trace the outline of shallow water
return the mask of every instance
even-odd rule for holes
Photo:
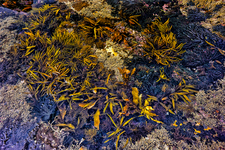
[[[138,1],[118,3],[110,1],[99,2],[94,0],[92,3],[75,1],[68,4],[51,4],[44,8],[41,1],[33,2],[33,10],[25,13],[18,12],[18,8],[10,9],[0,8],[1,36],[0,80],[1,84],[0,95],[0,145],[1,149],[128,149],[200,149],[221,149],[225,148],[224,117],[224,62],[225,46],[223,17],[217,15],[224,13],[224,4],[212,11],[211,8],[201,8],[201,4],[188,3],[188,5],[178,5],[178,3],[143,1]],[[66,7],[70,7],[79,11],[68,11]],[[35,11],[35,7],[40,7],[41,12]],[[19,9],[31,8],[27,5]],[[10,48],[18,43],[17,48]],[[158,15],[162,19],[157,19]]]

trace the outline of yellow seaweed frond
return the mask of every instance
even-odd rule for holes
[[[125,130],[120,127],[122,127],[126,126],[129,122],[135,118],[135,117],[130,118],[130,119],[125,122],[124,121],[124,115],[120,120],[120,121],[119,125],[116,125],[116,124],[113,120],[111,116],[107,114],[112,122],[116,128],[116,130],[111,132],[106,133],[108,134],[108,138],[111,138],[107,140],[103,143],[106,143],[111,140],[114,139],[109,137],[116,136],[117,140],[116,138],[116,149],[118,149],[118,143],[121,135],[125,133],[126,132]]]
[[[100,111],[98,108],[97,110],[93,117],[94,119],[94,125],[97,129],[98,130],[99,130],[100,118],[99,119]]]
[[[133,87],[132,90],[133,99],[133,103],[137,105],[139,104],[139,92],[137,88],[135,87]]]
[[[195,90],[193,85],[186,85],[186,82],[183,78],[182,80],[178,85],[175,90],[175,92],[170,94],[169,97],[171,99],[172,103],[173,109],[175,109],[175,102],[179,99],[177,98],[181,98],[185,103],[189,104],[190,101],[191,103],[191,101],[188,96],[193,96],[193,94],[198,92],[199,91]]]
[[[68,124],[61,123],[54,125],[56,126],[65,127],[69,127],[71,129],[75,129],[75,126],[71,124]]]

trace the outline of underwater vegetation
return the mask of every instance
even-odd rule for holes
[[[112,28],[113,25],[110,19],[104,18],[93,19],[86,17],[85,16],[83,22],[78,25],[82,28],[86,35],[91,36],[93,36],[95,40],[99,37],[103,38],[105,35],[110,36],[108,32],[109,31],[108,29]]]
[[[139,26],[137,27],[141,28],[141,26],[138,22],[138,17],[142,16],[140,15],[130,15],[126,13],[123,12],[123,10],[120,10],[119,15],[121,19],[129,24],[129,26]]]
[[[116,10],[117,10],[118,17],[119,16],[131,26],[129,27],[135,28],[138,30],[139,30],[144,27],[144,28],[153,21],[159,17],[168,18],[165,16],[167,16],[165,12],[163,10],[163,5],[169,3],[165,1],[155,2],[157,1],[135,1],[135,3],[130,3],[124,2],[120,4]],[[170,3],[170,9],[173,9],[170,11],[174,11],[174,10],[172,6],[176,1],[172,3]]]
[[[210,87],[206,85],[212,85],[212,83],[215,88],[216,87],[213,83],[215,80],[224,78],[223,77],[224,71],[223,72],[224,67],[222,62],[224,61],[223,51],[224,47],[223,45],[224,41],[224,40],[214,33],[210,32],[209,29],[207,29],[195,23],[193,24],[189,24],[186,26],[176,31],[177,38],[178,38],[180,42],[184,42],[186,43],[183,47],[186,51],[183,55],[183,59],[181,62],[184,66],[188,67],[194,72],[198,74],[197,78],[202,82],[196,83],[194,84],[200,89],[208,87]]]
[[[14,10],[19,11],[27,12],[31,10],[32,8],[33,1],[28,0],[30,1],[22,0],[23,1],[19,0],[1,0],[0,2],[1,6]]]
[[[74,24],[69,23],[69,22],[66,20],[71,19],[75,21],[80,19],[76,12],[70,11],[72,10],[67,9],[66,5],[62,4],[54,5],[51,5],[47,4],[40,8],[35,8],[31,11],[29,16],[24,24],[24,27],[26,27],[30,29],[31,30],[39,30],[42,32],[46,32],[49,34],[54,33],[54,31],[61,23],[61,27],[62,26],[66,24],[68,28],[69,27]],[[64,23],[61,22],[64,21]]]
[[[150,61],[154,60],[159,64],[166,65],[170,66],[170,63],[181,61],[181,58],[178,57],[186,51],[184,50],[182,50],[182,48],[184,44],[182,43],[178,45],[177,44],[177,40],[175,36],[171,30],[172,26],[170,27],[168,26],[169,20],[169,19],[164,23],[160,22],[160,20],[157,20],[155,21],[145,29],[146,39],[145,37],[146,42],[144,45],[144,56],[147,56]]]
[[[110,37],[113,42],[122,43],[122,41],[125,45],[129,46],[128,45],[132,43],[128,42],[128,37],[132,38],[132,36],[129,32],[128,28],[124,25],[127,23],[123,22],[119,22],[117,23],[116,23],[114,28],[112,29],[108,28],[109,30],[110,32],[111,30],[111,37]]]
[[[33,114],[33,117],[37,117],[39,121],[40,120],[41,120],[47,123],[49,120],[52,121],[54,120],[54,116],[56,115],[57,109],[56,103],[53,101],[53,97],[47,96],[49,95],[45,95],[41,97],[37,100],[39,101],[34,101],[34,103],[30,102],[32,106],[33,106],[31,110],[31,114]],[[27,100],[28,102],[31,100]]]
[[[161,21],[160,17],[146,25],[146,28],[139,23],[138,20],[144,12],[138,8],[128,15],[127,14],[131,9],[117,11],[121,18],[114,19],[99,17],[94,18],[90,17],[81,16],[69,9],[64,5],[53,5],[45,5],[27,17],[23,28],[19,36],[20,42],[11,52],[12,60],[12,64],[16,66],[18,76],[25,80],[32,95],[33,103],[33,107],[32,112],[36,117],[45,122],[49,122],[54,126],[69,132],[69,135],[65,136],[63,140],[64,146],[68,147],[76,140],[82,141],[79,145],[89,145],[89,149],[99,149],[104,145],[112,146],[112,149],[117,149],[121,146],[120,139],[126,139],[126,143],[122,146],[125,148],[128,143],[133,143],[139,140],[160,126],[167,126],[175,140],[184,140],[192,143],[191,139],[199,129],[194,130],[193,125],[187,124],[177,127],[176,120],[181,124],[177,118],[181,117],[180,108],[180,103],[191,105],[197,92],[194,85],[189,82],[187,77],[183,78],[176,70],[177,64],[182,62],[182,56],[187,52],[183,48],[185,44],[177,40],[176,35],[171,31],[173,27],[169,25],[169,18],[164,22]],[[117,68],[123,81],[118,81],[113,70],[108,69],[104,62],[100,62],[98,57],[94,51],[95,45],[97,48],[110,49],[110,54],[103,56],[108,58],[115,55],[127,60],[123,67]],[[126,56],[120,56],[119,49],[114,51],[112,47],[106,47],[106,41],[109,39],[129,51],[133,58]],[[139,43],[134,39],[137,31],[143,39],[143,45],[140,44],[138,54],[134,53],[134,49]],[[42,127],[36,136],[40,140],[44,140],[40,132],[47,132],[49,137],[54,138],[50,129]],[[209,40],[209,45],[216,47],[220,47],[220,42],[210,44]],[[182,131],[186,129],[191,129],[186,132]],[[137,6],[148,7],[141,4]]]

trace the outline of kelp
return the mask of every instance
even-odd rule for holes
[[[186,50],[182,50],[182,48],[184,44],[182,43],[178,45],[177,44],[177,40],[175,36],[171,31],[171,27],[168,26],[169,20],[169,19],[164,23],[161,22],[160,19],[158,19],[155,21],[145,29],[144,34],[146,38],[145,39],[146,41],[143,47],[144,56],[151,61],[154,60],[159,64],[170,66],[171,63],[178,62],[182,60],[182,59],[178,57],[181,56],[185,51]]]

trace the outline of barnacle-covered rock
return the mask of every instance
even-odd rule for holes
[[[24,82],[26,81],[20,81],[18,84],[14,85],[7,85],[3,86],[0,90],[0,113],[2,125],[1,123],[0,126],[1,129],[4,124],[4,122],[7,118],[11,117],[12,118],[23,118],[24,123],[25,122],[29,121],[29,117],[32,117],[29,115],[30,111],[29,112],[30,107],[25,100],[27,96],[25,93],[30,93],[26,83]]]
[[[224,96],[225,86],[225,79],[220,79],[219,82],[218,86],[216,90],[208,90],[206,94],[206,92],[202,90],[197,93],[196,98],[196,102],[194,102],[194,108],[198,111],[193,112],[193,118],[192,118],[187,119],[192,122],[197,122],[203,125],[208,126],[211,128],[220,126],[225,127],[225,117],[224,119],[225,113],[224,108],[225,100]]]
[[[29,93],[26,83],[24,81],[20,81],[17,85],[7,85],[3,86],[0,90],[0,114],[1,118],[0,129],[0,149],[22,149],[25,147],[29,148],[27,149],[32,149],[33,145],[35,148],[35,144],[33,140],[29,135],[33,135],[32,129],[33,130],[37,125],[37,120],[32,118],[30,114],[30,108],[29,104],[25,100]]]
[[[115,71],[115,77],[116,77],[118,81],[123,81],[123,80],[120,73],[118,68],[124,68],[124,58],[128,58],[131,59],[132,57],[133,56],[129,55],[129,51],[122,47],[118,44],[115,43],[110,40],[107,40],[106,43],[106,45],[104,49],[100,49],[94,48],[95,53],[98,57],[98,61],[103,62],[104,66],[109,69]]]
[[[145,137],[143,137],[138,141],[134,142],[136,143],[131,143],[129,142],[125,148],[123,148],[124,150],[137,149],[166,149],[184,149],[199,150],[199,148],[204,149],[220,149],[224,147],[225,146],[224,142],[214,141],[213,139],[210,143],[207,139],[202,140],[200,136],[196,136],[195,135],[196,139],[192,144],[187,144],[189,143],[182,141],[184,140],[178,141],[177,141],[173,139],[170,137],[170,133],[163,127],[159,129],[156,129],[150,134]],[[119,148],[119,149],[122,148],[126,143],[126,139],[122,139],[121,142],[122,143]]]
[[[206,0],[193,0],[193,1],[197,7],[204,8],[212,11],[219,5],[223,5],[224,3],[224,1],[222,0],[215,0],[217,1],[213,0],[210,1]]]
[[[42,121],[38,127],[37,126],[36,136],[35,136],[38,143],[42,144],[42,147],[44,147],[44,149],[55,149],[59,148],[60,145],[62,145],[63,139],[66,134],[67,133],[62,131],[57,127],[53,127],[49,124],[47,124],[43,122]]]
[[[106,2],[102,0],[69,0],[59,0],[59,2],[63,2],[64,3],[71,9],[77,12],[78,14],[83,15],[87,17],[91,17],[95,18],[99,17],[114,18],[111,14],[112,8],[113,7]]]

